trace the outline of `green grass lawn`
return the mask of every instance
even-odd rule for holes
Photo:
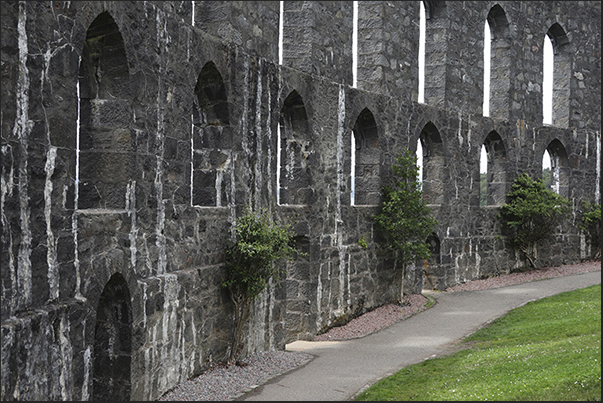
[[[579,400],[601,400],[601,285],[564,293],[529,303],[512,311],[463,340],[460,351],[448,356],[432,359],[406,367],[395,374],[378,382],[357,396],[358,401],[455,400],[574,401]]]

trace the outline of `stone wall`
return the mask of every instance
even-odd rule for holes
[[[590,256],[590,247],[578,228],[581,201],[600,202],[601,93],[600,2],[427,2],[425,103],[418,103],[419,2],[358,1],[357,85],[353,87],[353,2],[284,1],[282,43],[279,50],[279,2],[1,2],[2,162],[1,184],[2,400],[152,400],[227,356],[232,329],[233,308],[222,283],[225,246],[236,218],[247,205],[267,209],[278,219],[295,221],[296,243],[307,254],[288,265],[288,276],[261,295],[249,322],[247,353],[284,348],[286,342],[310,338],[335,323],[398,298],[401,267],[379,248],[371,218],[378,210],[381,188],[397,153],[423,145],[424,194],[440,224],[429,239],[435,255],[406,269],[404,292],[414,293],[520,269],[527,263],[501,233],[496,216],[513,179],[522,171],[539,178],[545,149],[552,155],[561,193],[572,201],[572,211],[553,238],[538,247],[538,257],[543,265],[574,263]],[[547,32],[555,43],[556,77],[553,125],[542,125],[542,44]],[[482,116],[484,24],[488,19],[493,32],[491,117]],[[489,205],[479,206],[479,159],[482,144],[489,150]]]

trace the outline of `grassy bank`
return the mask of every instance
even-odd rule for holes
[[[475,400],[556,401],[601,400],[601,285],[564,293],[529,303],[512,311],[465,339],[460,345],[461,351],[445,357],[432,359],[404,368],[395,374],[380,381],[359,395],[356,399],[361,401],[450,400]]]

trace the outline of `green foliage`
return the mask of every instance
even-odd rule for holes
[[[552,172],[550,168],[545,168],[542,173],[543,183],[546,189],[552,190]]]
[[[545,187],[541,179],[532,180],[527,174],[522,174],[515,179],[510,192],[507,194],[508,203],[502,205],[498,215],[504,231],[508,232],[513,243],[522,250],[533,268],[537,267],[535,260],[534,248],[539,241],[552,234],[564,216],[569,210],[569,202],[563,197]]]
[[[223,282],[223,286],[227,288],[231,299],[235,306],[235,318],[234,335],[229,364],[235,363],[242,348],[242,331],[251,311],[252,304],[257,296],[267,288],[271,279],[279,280],[282,270],[275,264],[280,261],[293,259],[297,251],[292,245],[294,234],[291,228],[291,224],[279,224],[272,221],[265,209],[256,214],[248,207],[245,214],[237,219],[234,230],[235,239],[227,244],[225,255],[226,278]]]
[[[597,247],[597,251],[593,254],[595,259],[600,259],[601,255],[601,239],[600,235],[601,227],[601,204],[592,204],[588,202],[582,202],[582,212],[581,221],[579,225],[580,229],[589,237],[592,245]]]
[[[226,261],[227,277],[224,282],[224,286],[247,298],[253,299],[267,287],[270,278],[278,279],[281,273],[274,263],[282,259],[292,259],[296,250],[290,245],[294,235],[289,224],[281,225],[273,223],[265,210],[257,214],[248,209],[246,213],[237,219],[235,229],[235,240],[228,243],[226,250]]]
[[[402,280],[404,277],[404,269],[406,264],[419,258],[428,259],[431,255],[429,245],[426,241],[427,237],[434,231],[438,222],[430,215],[431,211],[422,198],[422,191],[418,179],[418,168],[416,164],[417,159],[414,153],[406,151],[397,157],[391,167],[393,174],[392,183],[383,189],[384,197],[381,207],[381,211],[373,217],[378,230],[383,234],[384,238],[382,245],[385,249],[395,253],[396,257],[402,264]],[[402,284],[401,295],[402,299],[403,288]]]
[[[458,347],[459,352],[446,356],[427,360],[404,368],[393,375],[378,382],[360,394],[355,401],[474,401],[494,400],[505,401],[572,401],[601,400],[601,284],[595,286],[564,293],[532,302],[514,310],[464,339]]]
[[[361,237],[363,238],[359,239],[358,244],[360,246],[364,249],[367,249],[368,247],[367,241],[366,241],[365,237]]]

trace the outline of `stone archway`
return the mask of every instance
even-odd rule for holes
[[[93,372],[93,383],[91,400],[102,400],[121,401],[130,400],[131,390],[131,357],[132,321],[130,295],[125,279],[121,274],[115,273],[104,287],[98,304],[95,328]]]

